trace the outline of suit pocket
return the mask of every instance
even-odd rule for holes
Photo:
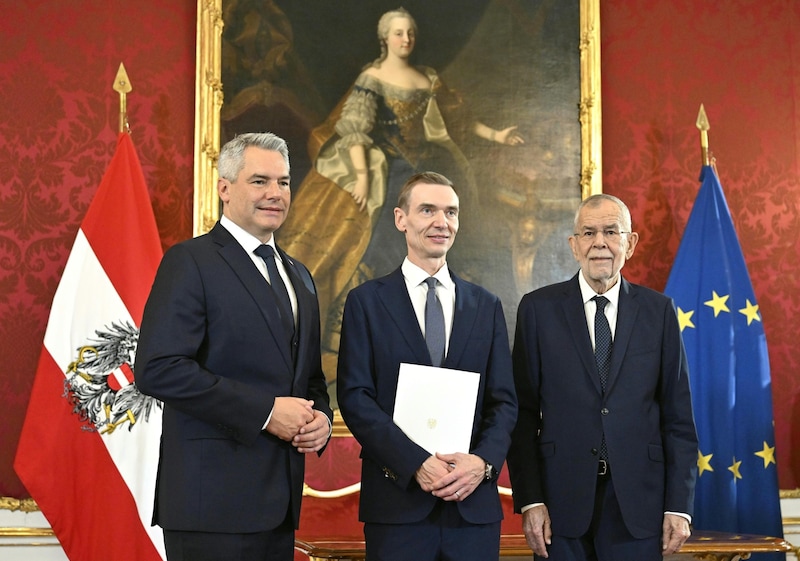
[[[188,440],[203,440],[207,439],[216,440],[225,440],[236,441],[237,432],[233,428],[220,424],[215,426],[200,420],[187,417],[181,427],[182,433],[182,437]]]

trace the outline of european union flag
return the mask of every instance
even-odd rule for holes
[[[721,185],[712,167],[704,166],[700,178],[702,182],[664,292],[675,300],[688,359],[695,417],[699,437],[698,474],[693,525],[696,529],[783,537],[774,436],[770,372],[765,334],[758,305]],[[772,558],[785,558],[785,554],[767,554]]]

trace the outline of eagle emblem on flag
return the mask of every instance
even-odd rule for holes
[[[64,383],[64,397],[68,399],[73,407],[73,413],[79,415],[85,430],[98,431],[104,434],[111,433],[126,423],[130,432],[140,419],[148,420],[153,409],[162,407],[161,402],[140,392],[134,382],[133,367],[138,340],[139,330],[128,321],[115,322],[101,330],[95,330],[96,338],[77,348],[75,359],[68,366]]]

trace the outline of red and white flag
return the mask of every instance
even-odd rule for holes
[[[68,557],[73,560],[157,561],[165,557],[161,530],[151,526],[161,427],[161,403],[138,392],[132,374],[143,308],[163,252],[139,159],[129,135],[120,132],[116,151],[81,225],[54,298],[14,466],[19,477],[48,520]]]

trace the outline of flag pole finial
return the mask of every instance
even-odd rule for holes
[[[703,104],[701,103],[696,123],[697,128],[700,130],[701,148],[702,158],[704,167],[710,165],[709,149],[708,142],[708,131],[710,128],[709,122]]]
[[[127,101],[126,96],[132,89],[132,87],[123,63],[121,62],[113,84],[113,89],[119,93],[120,97],[119,128],[119,132],[129,132],[129,126],[127,118]]]

